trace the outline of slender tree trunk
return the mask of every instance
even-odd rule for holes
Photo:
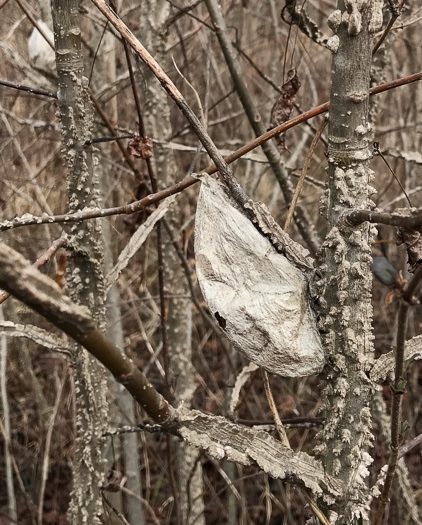
[[[104,85],[111,84],[116,81],[116,44],[121,51],[121,44],[117,41],[112,33],[107,32],[103,34],[102,26],[89,25],[92,47],[99,47],[92,72],[91,87],[95,93],[102,89]],[[123,457],[124,472],[126,479],[125,487],[138,496],[142,496],[142,488],[138,447],[138,435],[134,433],[127,433],[122,435],[120,439],[121,447],[117,446],[118,439],[113,440],[117,455]],[[108,380],[108,389],[117,401],[113,406],[110,414],[114,426],[118,427],[124,425],[136,425],[135,402],[128,392],[122,387],[110,376]],[[114,284],[109,291],[106,298],[108,337],[124,353],[124,338],[120,307],[121,299],[117,288]],[[102,226],[104,251],[104,267],[106,276],[114,265],[113,248],[113,239],[109,222],[105,220]],[[127,517],[130,524],[144,525],[143,507],[141,500],[135,497],[127,496],[124,507],[127,511]],[[100,162],[100,177],[99,183],[103,200],[108,195],[110,187],[114,185],[114,168],[102,158]],[[119,122],[117,98],[115,97],[107,105],[107,117],[113,122]],[[123,503],[122,492],[107,495],[113,504],[123,512]],[[107,152],[107,158],[111,158],[113,146],[104,144],[101,148]],[[98,137],[104,131],[99,126],[95,132]],[[114,458],[108,456],[109,467]],[[86,72],[90,73],[91,65]]]
[[[195,389],[194,380],[194,371],[192,363],[191,334],[191,303],[187,281],[178,257],[167,236],[163,234],[166,296],[170,296],[167,319],[170,360],[170,366],[174,380],[176,402],[183,402],[189,407]],[[197,461],[199,452],[185,443],[175,443],[177,474],[180,496],[180,502],[183,524],[204,525],[203,509],[203,487],[201,463]],[[167,141],[171,133],[170,110],[166,94],[149,70],[145,72],[145,87],[143,95],[145,112],[146,134],[163,141]],[[142,3],[142,41],[159,63],[164,63],[166,37],[162,26],[170,11],[168,1],[147,0]],[[158,182],[163,188],[176,182],[177,173],[175,159],[168,151],[155,143],[154,148],[154,162]],[[183,221],[183,213],[169,211],[166,219],[176,238]]]
[[[84,74],[79,15],[79,2],[75,0],[52,0],[52,10],[56,51],[56,60],[59,88],[59,107],[61,118],[65,160],[67,167],[69,208],[73,210],[100,205],[100,195],[91,147],[85,145],[85,141],[91,138],[92,128],[92,113]],[[77,346],[74,355],[75,386],[77,411],[76,422],[76,446],[74,460],[74,477],[72,498],[69,510],[70,523],[92,525],[101,522],[102,506],[100,491],[103,475],[102,444],[101,437],[108,425],[108,406],[106,398],[107,387],[105,371],[97,361],[81,348]],[[70,228],[71,237],[69,248],[71,253],[68,280],[69,292],[73,299],[89,308],[99,325],[104,328],[105,323],[103,269],[103,249],[100,220],[76,224]]]
[[[327,381],[325,391],[326,425],[321,433],[322,443],[316,449],[322,457],[327,472],[344,482],[345,496],[331,507],[338,517],[335,525],[352,524],[358,518],[368,519],[366,504],[369,489],[365,482],[366,468],[371,461],[367,451],[372,442],[371,428],[370,399],[373,387],[367,375],[372,357],[371,323],[372,319],[370,262],[372,231],[368,223],[351,228],[341,221],[341,212],[358,207],[371,208],[370,195],[373,191],[369,184],[372,174],[369,164],[368,134],[370,130],[368,123],[368,92],[371,66],[370,7],[357,2],[344,2],[340,0],[337,7],[349,23],[340,23],[337,31],[338,47],[333,53],[329,122],[328,194],[325,201],[328,223],[328,233],[323,246],[323,258],[320,267],[324,277],[317,284],[324,315],[321,323],[329,359],[326,374]]]

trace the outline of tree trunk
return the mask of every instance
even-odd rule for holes
[[[67,169],[69,209],[76,210],[88,206],[100,206],[100,196],[91,145],[85,145],[85,141],[91,138],[92,128],[92,112],[84,73],[79,16],[79,2],[75,0],[52,0],[52,10],[56,51],[56,60],[59,88],[59,107],[61,118],[65,160]],[[72,499],[69,510],[70,523],[91,525],[101,522],[102,506],[100,491],[104,468],[101,437],[108,425],[108,406],[106,398],[107,386],[105,370],[82,347],[76,347],[74,353],[75,388],[77,413],[76,418],[76,446],[74,458],[73,485]],[[99,324],[103,329],[105,323],[103,269],[103,249],[100,220],[78,223],[70,228],[71,237],[68,248],[71,253],[70,269],[67,280],[70,294],[75,301],[88,307]]]
[[[370,130],[368,123],[369,83],[371,67],[370,8],[362,3],[339,1],[337,16],[349,21],[340,23],[333,41],[332,82],[329,116],[328,189],[325,202],[328,224],[328,233],[323,246],[323,256],[320,266],[323,277],[317,284],[324,315],[320,327],[325,335],[326,349],[331,366],[327,367],[325,391],[326,424],[320,436],[322,442],[317,448],[327,471],[344,483],[345,495],[331,507],[338,519],[335,525],[352,524],[358,518],[368,519],[366,504],[369,490],[364,480],[368,473],[366,468],[371,461],[366,449],[372,444],[370,398],[373,387],[367,375],[372,358],[372,336],[371,275],[370,271],[372,228],[366,223],[353,229],[341,221],[341,213],[352,208],[371,208],[370,195],[373,191],[369,184],[372,174],[369,164],[368,134]]]
[[[163,235],[165,284],[166,296],[171,296],[169,304],[167,321],[170,361],[170,367],[174,381],[176,403],[183,401],[189,407],[195,389],[194,380],[194,371],[192,363],[191,334],[191,300],[187,298],[189,291],[187,280],[177,255],[168,237]],[[201,463],[197,461],[199,452],[183,442],[175,444],[177,473],[180,496],[180,505],[183,523],[187,525],[193,523],[200,525],[204,524],[203,487]],[[170,111],[167,95],[148,69],[144,71],[145,80],[144,101],[146,134],[162,141],[168,141],[171,132]],[[164,63],[166,41],[163,24],[169,13],[169,4],[165,1],[148,1],[142,3],[142,41],[159,63]],[[163,187],[175,184],[177,175],[175,156],[158,144],[154,144],[154,163],[159,184]],[[177,233],[183,221],[183,213],[169,211],[166,220],[178,239]]]

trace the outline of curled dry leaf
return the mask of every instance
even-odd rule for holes
[[[137,158],[141,158],[146,159],[151,157],[153,152],[153,142],[151,138],[147,137],[134,137],[129,140],[128,147],[128,153]]]
[[[110,469],[106,474],[103,486],[103,490],[110,492],[116,492],[120,491],[123,483],[123,475],[121,471],[116,469],[114,467]]]
[[[325,359],[314,315],[308,302],[308,283],[304,274],[275,249],[268,239],[259,233],[252,223],[238,208],[223,186],[210,176],[201,178],[201,187],[196,214],[195,237],[196,268],[198,279],[203,295],[214,318],[238,350],[242,352],[249,360],[271,373],[282,376],[299,377],[319,372],[323,367]]]
[[[296,98],[296,94],[299,89],[301,84],[297,75],[296,69],[288,70],[288,78],[281,88],[281,92],[271,111],[271,127],[274,128],[289,120]],[[281,133],[275,137],[276,142],[280,149],[286,149],[285,142],[285,133]]]
[[[397,233],[397,245],[405,244],[406,246],[408,257],[408,270],[410,273],[414,273],[418,265],[422,260],[422,228],[411,230],[404,228],[398,228]]]

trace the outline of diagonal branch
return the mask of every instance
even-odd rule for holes
[[[296,453],[288,449],[267,433],[230,422],[223,417],[209,415],[183,408],[176,410],[159,394],[133,362],[106,338],[96,327],[87,308],[74,304],[68,297],[63,296],[56,283],[31,266],[22,256],[4,243],[0,243],[0,285],[16,297],[39,313],[83,346],[107,368],[121,384],[125,386],[132,396],[154,421],[194,446],[205,450],[215,458],[226,458],[231,461],[245,465],[255,465],[273,477],[304,486],[317,496],[341,497],[342,487],[340,483],[326,474],[320,462],[307,454],[301,452]]]
[[[199,181],[189,174],[185,179],[159,192],[147,196],[143,199],[127,205],[105,209],[97,208],[90,208],[71,213],[56,215],[48,215],[36,216],[29,214],[0,223],[0,232],[19,227],[49,223],[77,222],[90,219],[112,216],[120,214],[129,214],[139,211],[172,195],[181,192]],[[327,111],[331,105],[327,102],[292,119],[269,131],[240,148],[224,159],[225,163],[230,164],[252,151],[277,135]],[[418,81],[422,80],[422,71],[372,88],[369,92],[370,96],[375,95]],[[361,211],[356,209],[345,217],[352,225],[354,220],[361,222],[369,221],[366,214],[361,217],[352,215]],[[218,171],[216,166],[212,164],[205,169],[202,173],[212,174]],[[13,88],[22,89],[20,85],[9,85]],[[364,214],[373,213],[368,210],[362,210]]]
[[[230,189],[234,199],[241,205],[247,202],[248,198],[234,177],[233,173],[201,123],[187,103],[183,96],[172,81],[166,74],[155,60],[128,28],[116,13],[102,0],[91,0],[127,42],[156,77],[190,123],[198,138],[215,164],[223,180]]]

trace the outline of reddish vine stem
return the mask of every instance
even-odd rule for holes
[[[124,206],[102,209],[98,208],[74,213],[51,216],[44,215],[13,219],[0,224],[0,232],[13,228],[38,224],[71,222],[123,214],[130,214],[141,210],[172,195],[180,192],[197,183],[198,179],[188,175],[185,179],[155,194],[151,194],[140,200]],[[327,111],[331,105],[327,102],[304,113],[273,129],[240,148],[230,155],[224,158],[226,163],[230,164],[242,157],[276,135],[294,127],[310,119]],[[369,93],[372,96],[418,81],[422,80],[422,71],[372,88]],[[202,173],[213,174],[219,170],[213,163],[205,169]],[[19,85],[15,85],[14,88],[21,89]],[[351,215],[356,212],[350,212]]]

